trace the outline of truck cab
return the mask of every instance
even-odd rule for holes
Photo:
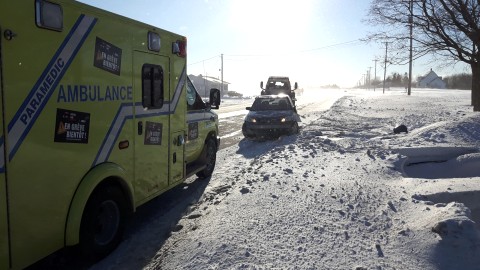
[[[295,90],[298,89],[298,85],[296,81],[292,90],[289,78],[290,77],[280,76],[270,76],[265,87],[264,89],[264,85],[262,80],[260,86],[261,90],[261,95],[275,95],[284,94],[289,95],[294,104],[296,100],[295,95]]]

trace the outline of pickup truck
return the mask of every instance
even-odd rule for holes
[[[264,85],[262,80],[260,86],[261,90],[261,95],[274,95],[285,94],[289,96],[294,104],[296,100],[295,95],[295,90],[298,89],[298,85],[296,81],[292,90],[289,78],[290,77],[280,76],[270,76],[264,89]]]

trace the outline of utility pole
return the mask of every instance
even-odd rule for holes
[[[368,70],[369,68],[367,75],[368,73],[367,77],[368,75],[368,89],[370,89],[371,83],[371,68],[373,67],[368,67]]]
[[[379,60],[375,59],[373,61],[375,62],[374,73],[374,88],[373,86],[375,92],[376,89],[375,81],[376,79],[376,69],[377,61]]]
[[[471,106],[474,106],[475,100],[474,91],[471,91]],[[476,51],[479,49],[476,50],[476,44],[474,43],[473,42],[472,55],[476,55]],[[472,82],[471,89],[473,89],[473,80]]]
[[[221,54],[221,90],[220,88],[221,92],[220,92],[222,96],[223,94],[223,90],[224,92],[223,85],[224,87],[223,72],[223,54]]]
[[[385,89],[386,77],[386,72],[387,62],[388,46],[388,42],[385,42],[386,48],[385,53],[384,70],[383,88],[383,93],[385,93]]]
[[[407,90],[408,95],[411,95],[412,75],[412,61],[413,41],[413,0],[410,0],[409,7],[410,13],[409,20],[410,40],[409,62],[409,75],[408,88],[408,92]]]

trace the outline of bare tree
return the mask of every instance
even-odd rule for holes
[[[463,62],[470,65],[472,73],[472,104],[475,112],[480,110],[480,0],[372,0],[367,21],[370,24],[378,27],[382,30],[367,37],[368,41],[390,42],[389,47],[393,53],[389,60],[393,63],[400,64],[408,61],[410,33],[408,27],[412,24],[414,33],[412,37],[414,41],[413,58],[416,59],[428,54],[432,55],[437,59],[442,59],[444,65],[450,65],[459,62]]]

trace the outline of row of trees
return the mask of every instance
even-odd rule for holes
[[[400,74],[395,72],[386,78],[386,82],[390,84],[390,86],[401,86],[403,87],[408,85],[409,79],[408,75],[406,72],[403,76]]]
[[[480,111],[480,0],[372,0],[369,12],[368,23],[382,30],[372,34],[365,40],[386,43],[394,56],[389,61],[395,64],[407,63],[410,57],[410,40],[413,40],[412,56],[414,60],[426,55],[430,55],[441,60],[444,65],[451,65],[461,61],[470,65],[472,74],[471,81],[473,111]]]
[[[470,74],[463,73],[461,74],[457,74],[450,76],[444,77],[443,79],[447,84],[447,88],[452,89],[472,90],[472,75]]]
[[[472,74],[463,73],[461,74],[456,74],[449,76],[444,77],[443,80],[447,83],[447,88],[452,89],[472,90]],[[394,72],[386,78],[386,82],[388,86],[393,87],[407,87],[408,85],[409,78],[407,73],[402,74]],[[371,80],[370,84],[380,86],[383,82],[383,80],[373,79],[375,80]],[[412,86],[416,85],[416,83],[421,79],[418,77],[416,81],[412,81]],[[365,87],[362,84],[361,87]]]

